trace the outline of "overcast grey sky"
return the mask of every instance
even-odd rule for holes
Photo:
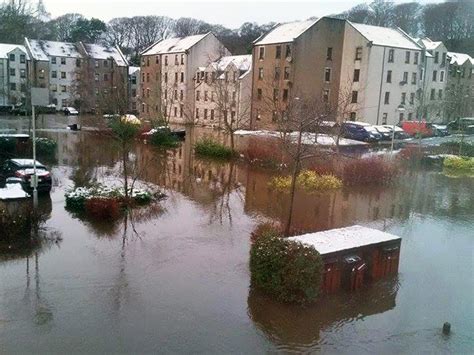
[[[290,1],[244,0],[240,1],[224,0],[199,1],[195,0],[164,1],[160,0],[44,0],[44,4],[53,17],[72,12],[80,13],[87,17],[95,17],[107,21],[115,17],[127,17],[139,15],[165,15],[173,18],[186,17],[193,17],[214,24],[221,24],[231,28],[236,28],[246,21],[261,23],[266,23],[271,21],[280,22],[305,19],[312,16],[320,17],[341,12],[364,1],[354,0],[308,0]],[[421,3],[440,2],[437,0],[422,0]],[[395,0],[396,3],[407,2],[407,0]]]

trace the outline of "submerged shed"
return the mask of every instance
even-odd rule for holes
[[[289,238],[290,240],[312,246],[321,254],[324,262],[324,277],[322,285],[323,291],[331,293],[343,288],[353,291],[360,288],[369,281],[373,281],[398,272],[399,256],[401,241],[400,237],[378,230],[357,225],[302,235]]]

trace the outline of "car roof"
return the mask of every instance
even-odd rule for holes
[[[33,166],[34,162],[34,160],[32,159],[10,159],[10,161],[17,165],[21,167],[24,166]],[[37,167],[46,167],[38,161],[36,159],[36,163]]]
[[[368,126],[371,126],[371,124],[365,122],[355,121],[347,121],[344,123],[348,124],[352,124],[366,127]]]

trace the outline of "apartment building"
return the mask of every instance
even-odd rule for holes
[[[447,88],[447,100],[446,115],[447,119],[451,119],[461,117],[474,117],[474,58],[462,53],[448,52],[447,55],[449,63],[449,70]]]
[[[420,77],[421,85],[417,97],[417,119],[424,119],[431,122],[438,122],[443,120],[446,102],[446,92],[448,76],[449,63],[447,57],[447,49],[443,43],[439,41],[433,41],[428,38],[421,38],[416,41],[424,50],[423,61],[420,70]]]
[[[280,115],[285,113],[285,103],[291,97],[316,98],[334,108],[338,120],[358,120],[376,124],[393,124],[406,119],[414,119],[416,110],[415,100],[417,90],[420,84],[419,71],[421,62],[422,48],[414,40],[401,30],[353,23],[346,20],[324,17],[316,21],[307,21],[290,23],[277,26],[271,31],[254,42],[253,55],[252,128],[275,128]],[[271,111],[271,101],[276,102],[280,110]]]
[[[0,44],[0,106],[16,105],[24,103],[26,99],[28,87],[28,79],[29,57],[25,47],[21,45],[11,44]]]
[[[129,93],[129,108],[130,112],[137,113],[139,108],[139,100],[138,91],[140,87],[140,67],[130,66],[128,71]]]
[[[194,87],[195,73],[199,67],[204,67],[224,55],[229,55],[228,51],[212,32],[204,34],[185,37],[164,39],[152,45],[141,53],[141,91],[140,95],[141,107],[140,112],[141,116],[151,119],[163,119],[175,123],[189,123],[194,121],[195,104],[194,95]]]
[[[252,55],[239,55],[237,56],[225,56],[205,67],[200,67],[195,76],[196,77],[194,90],[195,104],[195,123],[203,126],[218,127],[225,127],[225,122],[231,123],[233,128],[248,128],[250,125],[250,104],[252,80],[251,72],[252,62]],[[182,94],[177,92],[177,96]]]

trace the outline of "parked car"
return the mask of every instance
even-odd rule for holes
[[[392,139],[392,129],[388,129],[388,128],[381,125],[377,125],[373,127],[382,135],[382,140],[387,141]]]
[[[474,117],[466,117],[462,118],[459,118],[453,121],[449,122],[447,126],[448,126],[449,130],[458,131],[462,131],[469,134],[474,134]]]
[[[382,139],[382,135],[371,125],[367,123],[361,122],[344,122],[342,125],[342,136],[345,138],[361,141],[368,142],[378,142]]]
[[[390,135],[392,135],[393,128],[395,128],[395,132],[394,137],[395,139],[400,140],[411,139],[412,137],[400,127],[396,126],[386,125],[384,125],[382,126],[390,131]]]
[[[79,115],[79,112],[73,107],[66,107],[62,109],[64,110],[63,111],[65,115]]]
[[[433,124],[432,127],[433,132],[435,136],[442,137],[450,135],[447,125],[445,125]]]
[[[33,190],[31,186],[31,178],[34,173],[33,159],[8,159],[0,168],[0,179],[3,185],[8,178],[15,177],[21,179],[22,188],[27,192],[31,192]],[[36,165],[38,180],[38,192],[50,192],[52,187],[52,181],[51,174],[44,165],[37,161],[36,160]]]

